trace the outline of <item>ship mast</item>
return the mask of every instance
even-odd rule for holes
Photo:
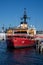
[[[4,32],[4,23],[2,27],[2,32]]]
[[[27,17],[26,10],[26,8],[24,8],[24,14],[22,18],[20,19],[25,21],[22,22],[25,24],[27,24],[26,19],[30,18],[31,17]]]
[[[26,21],[27,17],[26,12],[26,8],[24,8],[24,13],[23,20],[24,18],[24,23],[28,23]]]

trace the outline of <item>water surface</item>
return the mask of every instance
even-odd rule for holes
[[[0,65],[43,65],[43,54],[36,52],[37,51],[33,48],[28,48],[20,49],[16,49],[8,50],[6,44],[6,42],[4,41],[0,41]]]

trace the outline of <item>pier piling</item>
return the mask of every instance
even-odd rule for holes
[[[39,40],[36,40],[36,49],[37,51],[42,53],[43,51],[43,42]]]

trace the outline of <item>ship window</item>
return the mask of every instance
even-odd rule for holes
[[[25,31],[18,31],[13,33],[19,33],[17,34],[23,33],[24,34],[28,32]]]
[[[25,36],[14,36],[12,37],[21,38],[28,38]]]
[[[27,38],[30,38],[30,36],[27,36]]]

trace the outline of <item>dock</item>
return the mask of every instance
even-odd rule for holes
[[[43,51],[43,34],[40,34],[36,35],[36,50],[42,53]]]

